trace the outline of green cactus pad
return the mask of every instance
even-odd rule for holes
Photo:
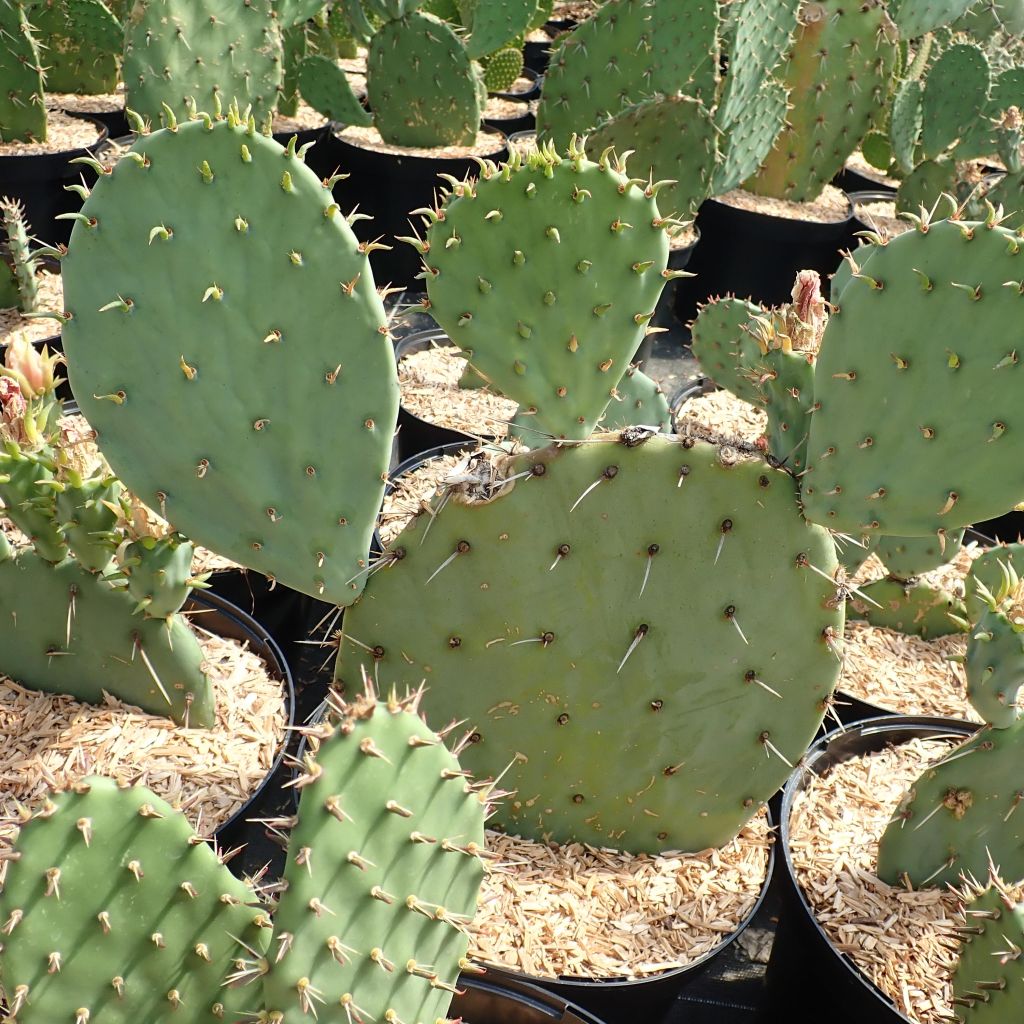
[[[791,96],[786,128],[777,137],[773,147],[756,176],[744,185],[749,191],[799,202],[814,200],[841,169],[868,130],[887,96],[896,56],[896,31],[879,0],[850,5],[846,0],[811,0],[800,9],[799,27],[785,67],[784,84]]]
[[[770,78],[764,81],[759,91],[752,98],[744,116],[734,124],[724,127],[718,113],[716,119],[725,132],[725,139],[722,145],[723,159],[713,179],[711,195],[722,195],[738,187],[758,169],[772,148],[773,142],[785,125],[788,107],[786,88],[780,83]]]
[[[368,126],[374,122],[353,92],[347,76],[336,62],[323,55],[315,54],[306,57],[299,66],[298,75],[299,90],[308,104],[328,119],[347,125]]]
[[[660,384],[646,375],[635,366],[631,365],[616,385],[617,398],[608,405],[601,423],[602,430],[619,430],[632,426],[651,426],[659,428],[662,433],[671,433],[672,427],[671,410]]]
[[[935,208],[943,193],[956,194],[958,187],[957,169],[953,160],[923,160],[900,183],[896,198],[896,209],[898,213],[911,213],[918,217],[922,211],[929,211]]]
[[[279,21],[284,29],[300,26],[318,14],[324,6],[324,0],[275,0],[274,5]]]
[[[463,44],[447,24],[428,14],[414,12],[399,20],[387,22],[372,38],[367,61],[367,93],[377,129],[385,143],[410,147],[441,147],[473,144],[480,126],[481,106],[470,59]]]
[[[709,192],[718,157],[717,130],[706,107],[700,101],[679,94],[653,97],[626,108],[594,129],[587,139],[587,151],[595,159],[610,146],[622,155],[633,150],[629,170],[636,175],[652,175],[652,180],[673,182],[658,191],[658,206],[663,213],[685,218],[692,217]]]
[[[67,542],[60,529],[52,486],[54,476],[52,464],[43,457],[15,450],[0,451],[0,499],[3,503],[2,512],[17,528],[29,538],[40,557],[53,564],[59,563],[66,557],[68,550]]]
[[[466,925],[474,915],[482,878],[486,789],[471,788],[457,760],[417,715],[417,701],[399,702],[393,698],[385,703],[360,701],[319,748],[312,772],[305,777],[284,878],[287,888],[275,912],[274,942],[281,955],[273,959],[263,984],[267,1010],[282,1012],[282,1024],[307,1021],[308,1005],[314,1004],[322,1021],[344,1022],[346,1005],[358,1021],[443,1022],[468,944]]]
[[[89,95],[114,92],[117,86],[124,38],[123,28],[105,4],[98,0],[34,0],[26,6],[29,20],[46,44],[46,61],[45,84],[49,91]]]
[[[898,88],[893,98],[890,113],[889,136],[894,159],[904,174],[909,174],[915,166],[917,147],[923,123],[923,87],[919,79],[905,79]]]
[[[795,481],[754,455],[635,429],[479,465],[481,485],[450,497],[438,515],[418,517],[393,544],[390,566],[375,576],[363,599],[345,615],[339,672],[344,685],[357,684],[361,669],[416,686],[426,678],[435,717],[467,719],[477,731],[461,760],[472,772],[503,775],[502,784],[518,794],[500,806],[497,817],[513,833],[563,842],[575,840],[632,851],[698,850],[726,843],[786,778],[819,726],[840,668],[832,641],[841,635],[843,618],[831,579],[837,567],[829,533],[809,526],[799,514]],[[500,479],[525,474],[517,483],[486,486],[496,469]]]
[[[761,394],[746,369],[760,359],[760,349],[754,337],[745,329],[755,317],[763,312],[761,307],[746,300],[733,297],[712,300],[702,307],[692,326],[692,352],[698,361],[702,373],[737,397],[753,404],[760,404]]]
[[[941,763],[928,767],[901,801],[878,845],[878,877],[891,884],[902,886],[905,875],[915,887],[957,885],[963,876],[987,877],[990,862],[999,865],[1006,878],[1024,878],[1024,816],[1019,807],[1024,800],[1019,769],[1024,748],[1024,719],[1018,719],[1007,729],[984,728],[953,751]]]
[[[267,950],[267,921],[250,886],[234,878],[207,843],[197,839],[184,816],[144,787],[120,787],[111,779],[90,777],[69,791],[53,794],[21,828],[15,847],[19,858],[9,863],[0,903],[0,921],[6,922],[0,965],[11,1018],[22,1024],[86,1024],[176,1024],[185,1017],[191,1024],[217,1024],[246,1017],[253,1008],[253,988],[224,987],[237,958]]]
[[[473,12],[470,36],[465,47],[471,58],[478,59],[494,52],[527,31],[531,19],[536,11],[536,0],[493,0],[476,5]]]
[[[32,254],[29,239],[29,226],[25,219],[25,209],[19,201],[5,198],[0,200],[0,212],[7,241],[6,246],[16,285],[16,303],[23,313],[35,311],[38,300],[38,261]]]
[[[128,592],[138,603],[138,609],[148,617],[166,618],[181,609],[191,590],[192,577],[191,568],[194,551],[192,543],[179,534],[171,534],[161,538],[145,537],[128,544],[120,555],[119,562],[122,573],[126,576]]]
[[[686,4],[655,2],[651,0],[609,0],[563,40],[553,53],[545,75],[537,115],[538,139],[564,147],[573,134],[581,135],[626,107],[656,93],[670,95],[680,91],[711,103],[715,94],[718,70],[717,4],[709,0],[695,0]]]
[[[985,721],[998,728],[1006,728],[1021,716],[1019,694],[1024,681],[1024,626],[1020,621],[1020,611],[1001,604],[985,610],[973,626],[968,644],[965,664],[968,699]]]
[[[522,72],[524,61],[522,49],[514,47],[509,47],[498,51],[489,57],[484,64],[484,81],[488,92],[501,92],[509,90]]]
[[[124,492],[120,482],[108,474],[100,472],[84,480],[79,474],[67,474],[67,478],[56,483],[59,488],[55,496],[55,511],[62,533],[79,564],[88,571],[96,573],[107,569],[122,538],[121,532],[115,529],[119,518],[119,502]]]
[[[75,315],[62,332],[73,388],[115,471],[128,487],[195,541],[304,593],[346,604],[358,595],[376,513],[379,509],[397,415],[398,391],[393,352],[365,253],[334,203],[331,193],[293,152],[230,117],[225,122],[197,120],[141,138],[110,175],[103,175],[82,212],[103,226],[76,223],[63,269],[66,307]]]
[[[302,23],[282,31],[282,39],[283,81],[276,109],[278,115],[286,117],[294,117],[298,110],[300,96],[299,73],[302,64],[309,50],[309,39],[306,25]]]
[[[928,74],[923,97],[921,145],[924,156],[932,160],[945,152],[978,118],[987,105],[990,85],[990,67],[984,51],[972,44],[958,44],[944,51]]]
[[[900,32],[901,38],[908,40],[915,39],[944,26],[961,17],[976,0],[890,0],[889,5],[890,12]]]
[[[41,59],[37,43],[32,33],[21,0],[0,0],[0,142],[45,142],[47,138],[47,124]]]
[[[982,584],[993,594],[997,593],[1003,580],[1003,566],[1007,569],[1013,568],[1020,577],[1024,576],[1024,542],[1009,544],[1000,544],[988,549],[973,561],[965,580],[965,599],[968,616],[971,622],[976,622],[988,606],[986,601],[982,598],[978,584]]]
[[[273,111],[283,79],[283,46],[272,0],[252,0],[241,4],[234,0],[206,0],[201,5],[188,0],[137,0],[126,25],[123,74],[126,90],[126,106],[138,113],[154,127],[160,126],[165,103],[177,118],[187,117],[190,99],[201,109],[227,108],[233,101],[250,108],[260,123]]]
[[[999,878],[991,878],[987,889],[970,899],[963,909],[964,925],[960,934],[963,943],[953,976],[954,1017],[959,1024],[1012,1024],[1019,1019],[1021,1006],[1024,1001],[1024,903],[1016,902]]]
[[[27,688],[67,694],[87,703],[103,704],[105,692],[153,714],[196,727],[212,727],[214,720],[214,694],[203,669],[203,653],[184,619],[174,618],[165,622],[134,615],[135,601],[122,589],[116,589],[107,578],[85,571],[72,559],[53,566],[27,548],[0,562],[0,670]]]
[[[821,404],[812,421],[803,497],[805,513],[816,522],[844,532],[920,536],[953,531],[1002,514],[1024,498],[1024,433],[1017,428],[1019,353],[1013,334],[1024,306],[1024,258],[1020,236],[994,224],[944,220],[894,238],[883,246],[870,246],[869,264],[840,293],[840,307],[829,320],[818,360],[815,399]]]
[[[850,598],[850,617],[864,619],[873,626],[886,628],[906,634],[915,634],[926,640],[963,631],[962,627],[949,618],[949,612],[962,617],[965,610],[963,602],[948,590],[918,581],[905,581],[898,579],[880,579],[862,586]]]
[[[431,314],[489,382],[529,414],[534,437],[586,438],[612,398],[612,389],[642,341],[667,276],[668,241],[652,191],[630,184],[625,174],[606,160],[594,164],[575,149],[563,160],[548,149],[501,166],[485,163],[480,181],[459,185],[445,200],[442,211],[429,217],[424,257]]]
[[[939,537],[879,537],[871,549],[882,561],[891,576],[901,580],[907,580],[937,568],[952,561],[961,550],[964,534],[963,529],[943,538],[941,543]]]

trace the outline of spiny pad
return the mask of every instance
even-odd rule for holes
[[[606,161],[592,163],[577,150],[563,160],[547,150],[499,167],[485,163],[480,181],[457,184],[439,214],[432,213],[423,251],[430,312],[485,379],[529,414],[533,437],[582,438],[590,434],[611,399],[613,389],[642,340],[667,277],[668,241],[653,194],[628,182],[626,175]]]
[[[812,418],[803,496],[805,513],[814,521],[843,532],[921,536],[954,530],[1004,513],[1024,498],[1024,432],[1018,419],[1021,388],[1020,344],[1016,333],[1024,307],[1024,259],[1021,236],[995,224],[941,220],[869,248],[865,261],[858,252],[853,258],[864,267],[844,288],[826,329],[816,371],[815,399],[821,405]]]
[[[940,567],[956,558],[962,547],[964,531],[959,530],[941,540],[936,537],[879,537],[872,549],[886,567],[890,576],[903,580],[907,580]]]
[[[799,514],[795,481],[752,454],[633,429],[576,445],[556,445],[499,462],[500,478],[528,474],[513,485],[477,488],[477,502],[455,493],[436,516],[419,516],[395,542],[361,602],[346,612],[339,670],[345,684],[357,683],[361,668],[412,686],[428,680],[433,715],[469,720],[477,737],[461,756],[465,767],[495,777],[511,765],[501,784],[518,793],[497,810],[502,823],[515,834],[607,845],[630,851],[699,850],[726,843],[786,778],[818,728],[840,667],[831,647],[842,634],[843,615],[831,579],[836,569],[833,543],[826,531],[808,525]],[[484,482],[495,468],[484,457],[477,466]]]
[[[942,762],[925,770],[901,801],[878,845],[878,877],[891,884],[902,886],[905,874],[916,888],[960,883],[961,874],[987,878],[990,862],[998,865],[1007,878],[1024,879],[1024,797],[1020,769],[1024,752],[1024,719],[1019,719],[1006,729],[984,728],[948,755]]]
[[[398,385],[384,314],[365,254],[327,189],[295,154],[230,116],[225,121],[196,120],[140,138],[110,175],[102,175],[76,224],[63,269],[66,308],[74,315],[62,332],[73,387],[113,469],[131,490],[196,542],[307,594],[346,604],[357,596],[384,483],[397,415]]]
[[[747,370],[760,356],[760,349],[756,340],[747,328],[753,318],[763,312],[761,307],[746,300],[732,296],[713,300],[702,306],[692,326],[692,351],[699,363],[701,371],[718,385],[741,399],[751,403],[760,403],[761,394]]]
[[[103,704],[105,691],[152,714],[164,715],[196,727],[211,727],[214,720],[214,694],[203,668],[203,653],[184,619],[156,620],[133,614],[136,601],[105,578],[86,571],[71,559],[53,566],[28,548],[0,561],[0,670],[27,688],[67,694],[85,702]]]
[[[1024,682],[1024,626],[1019,622],[1020,612],[1004,602],[993,608],[988,608],[978,619],[972,628],[966,654],[965,669],[968,697],[972,705],[986,721],[998,728],[1006,728],[1022,715],[1019,694]]]
[[[1000,544],[988,549],[973,561],[965,580],[965,598],[968,617],[973,623],[980,617],[988,606],[981,596],[978,585],[980,581],[993,594],[997,592],[1003,579],[1003,568],[1014,568],[1019,577],[1024,577],[1024,541],[1010,544]]]
[[[670,433],[672,425],[670,407],[660,384],[646,375],[635,366],[631,365],[616,385],[617,398],[609,404],[601,424],[602,428],[608,430],[619,430],[631,426],[655,426],[665,433]]]
[[[90,1022],[106,1024],[172,1024],[186,1016],[189,1023],[235,1021],[253,1009],[254,989],[223,987],[236,959],[265,951],[269,938],[266,919],[250,886],[235,879],[206,843],[198,840],[183,815],[143,787],[121,788],[111,779],[92,777],[68,791],[52,795],[35,815],[22,825],[0,899],[0,920],[4,936],[0,966],[11,1019],[23,1024]]]
[[[28,18],[46,44],[46,88],[52,92],[94,94],[114,92],[118,84],[120,60],[124,37],[123,28],[105,4],[98,0],[34,0],[28,6]]]
[[[20,0],[0,0],[0,140],[6,142],[47,141],[47,124],[41,59],[37,42],[32,33]]]
[[[863,585],[850,598],[850,606],[858,614],[850,616],[862,618],[874,626],[891,629],[906,634],[913,634],[929,639],[964,631],[949,616],[949,612],[962,617],[965,609],[962,601],[954,594],[940,587],[933,586],[921,581],[886,578]]]
[[[321,1021],[342,1022],[359,1019],[429,1024],[444,1020],[468,941],[465,924],[474,917],[482,870],[486,790],[471,788],[457,760],[417,715],[416,702],[360,702],[319,747],[312,772],[305,778],[284,879],[288,886],[275,911],[275,955],[263,983],[267,1009],[282,1011],[284,1024],[308,1020],[303,1007],[313,1004]]]

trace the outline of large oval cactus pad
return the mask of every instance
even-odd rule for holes
[[[506,773],[501,783],[518,794],[500,806],[498,817],[512,833],[643,851],[708,848],[727,842],[791,772],[818,728],[840,669],[832,641],[842,633],[843,616],[831,578],[837,567],[829,534],[802,520],[793,479],[755,456],[633,429],[578,445],[552,447],[511,458],[503,472],[530,474],[484,505],[451,497],[437,517],[421,516],[395,541],[391,551],[405,555],[375,577],[363,599],[346,614],[339,673],[346,684],[357,683],[361,669],[414,686],[426,679],[432,716],[464,719],[476,728],[476,740],[461,756],[464,766],[482,776]]]
[[[346,604],[358,594],[390,453],[398,402],[396,373],[383,310],[365,255],[326,188],[294,154],[232,118],[227,121],[194,121],[141,138],[110,175],[102,175],[74,230],[63,270],[66,307],[73,316],[63,331],[72,385],[110,463],[127,486],[197,542],[305,593]]]

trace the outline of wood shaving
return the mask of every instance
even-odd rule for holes
[[[487,847],[501,858],[484,881],[469,951],[474,959],[545,977],[608,978],[643,978],[690,963],[717,947],[742,924],[755,907],[765,881],[773,835],[763,811],[722,848],[691,854],[634,855],[577,844],[558,846],[488,831]]]
[[[755,406],[734,396],[731,392],[722,389],[710,393],[696,396],[685,402],[676,414],[676,433],[682,435],[694,431],[725,439],[737,439],[754,445],[767,429],[767,415]]]
[[[287,116],[275,112],[272,123],[272,130],[273,134],[288,133],[295,133],[323,127],[327,123],[327,119],[300,98],[295,115]]]
[[[509,148],[517,151],[524,157],[537,150],[537,137],[535,131],[524,131],[514,133],[509,139]]]
[[[878,842],[901,798],[928,765],[942,759],[956,743],[947,740],[913,740],[891,749],[842,762],[821,778],[812,776],[807,788],[796,796],[790,821],[792,858],[797,879],[817,918],[837,947],[916,1024],[942,1024],[943,1016],[953,1014],[951,974],[959,946],[956,936],[958,897],[936,888],[913,892],[887,885],[876,877]]]
[[[468,433],[474,436],[505,437],[509,422],[519,409],[517,403],[483,388],[461,389],[458,385],[468,362],[452,345],[433,345],[428,348],[403,356],[398,365],[402,406],[411,414],[439,426]]]
[[[58,109],[70,113],[86,114],[101,113],[113,113],[124,110],[125,102],[124,88],[123,84],[118,87],[117,93],[80,95],[72,93],[46,93],[46,101],[48,108]]]
[[[213,729],[185,729],[165,718],[145,713],[110,696],[105,706],[86,705],[70,697],[28,690],[0,673],[0,851],[16,839],[17,804],[35,801],[49,788],[65,786],[92,773],[138,781],[172,803],[180,803],[199,834],[208,837],[250,797],[269,771],[285,735],[286,701],[283,683],[268,676],[263,661],[245,645],[197,630],[216,698],[216,723]],[[202,612],[191,618],[193,627],[202,622]]]
[[[970,541],[962,546],[956,557],[949,562],[929,572],[920,575],[918,579],[932,586],[944,589],[962,598],[965,592],[965,578],[974,560],[986,551],[978,542]],[[883,578],[888,574],[878,555],[872,554],[859,566],[851,581],[858,586]]]
[[[0,309],[0,349],[8,344],[19,334],[34,342],[40,342],[61,335],[61,322],[54,319],[37,319],[24,317],[19,307],[15,306]],[[41,267],[37,273],[38,291],[35,312],[63,312],[64,302],[62,279],[59,272],[55,273]]]
[[[58,110],[49,110],[47,114],[47,142],[0,142],[0,157],[9,156],[25,156],[63,153],[96,146],[100,139],[101,131],[95,124],[80,117],[73,117]]]
[[[850,203],[845,193],[831,185],[826,185],[820,196],[815,201],[799,202],[774,197],[760,196],[742,189],[736,189],[717,198],[719,202],[731,207],[785,219],[819,223],[838,223],[846,220],[850,214]]]
[[[514,120],[527,115],[530,111],[530,105],[519,100],[506,99],[500,96],[490,95],[482,114],[482,119],[491,120]]]
[[[345,126],[334,132],[337,138],[358,148],[372,150],[377,153],[429,157],[435,159],[482,157],[497,158],[506,147],[504,137],[493,132],[481,129],[478,133],[474,144],[466,146],[409,147],[384,143],[375,127]]]

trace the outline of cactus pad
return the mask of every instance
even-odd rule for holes
[[[611,399],[613,388],[642,340],[667,277],[668,241],[652,191],[629,183],[624,173],[606,160],[592,164],[575,147],[564,160],[547,149],[498,167],[485,163],[480,181],[458,184],[439,213],[432,213],[423,251],[430,312],[486,379],[530,416],[534,436],[586,438]]]
[[[336,62],[321,54],[313,54],[306,57],[298,67],[298,87],[303,97],[308,104],[328,119],[347,125],[368,126],[374,122],[353,92],[347,76]]]
[[[739,398],[751,403],[760,403],[760,393],[746,369],[760,357],[760,349],[752,334],[746,329],[754,317],[762,313],[761,307],[746,300],[733,297],[712,300],[702,307],[692,326],[692,351],[699,363],[701,371],[717,384]]]
[[[49,91],[82,94],[113,93],[117,87],[124,36],[123,28],[102,0],[34,0],[27,8],[29,20],[46,44],[46,87]]]
[[[881,560],[891,576],[901,580],[907,580],[935,569],[953,560],[961,550],[964,532],[960,530],[944,538],[942,544],[937,537],[879,537],[872,548]]]
[[[488,92],[502,92],[510,89],[522,72],[524,64],[523,51],[515,47],[509,47],[492,54],[484,63],[484,81]]]
[[[921,146],[925,158],[937,158],[972,126],[987,105],[990,82],[990,68],[984,51],[971,44],[958,44],[944,51],[928,74],[923,97]]]
[[[414,12],[399,20],[387,22],[372,38],[367,61],[367,95],[381,139],[390,144],[411,147],[473,145],[480,125],[481,107],[470,59],[463,44],[446,23],[428,14]]]
[[[461,760],[470,771],[503,776],[502,784],[518,793],[497,810],[509,832],[559,841],[578,840],[632,851],[699,850],[727,842],[787,776],[817,729],[840,670],[833,648],[844,621],[831,579],[836,569],[833,543],[827,532],[808,525],[799,514],[795,481],[754,455],[635,428],[575,445],[560,445],[494,462],[478,460],[479,483],[449,497],[436,517],[419,516],[396,541],[362,600],[346,612],[339,669],[344,684],[357,683],[361,668],[414,685],[427,679],[434,716],[467,719],[476,731]]]
[[[1018,719],[1007,729],[984,728],[948,755],[943,761],[926,769],[901,802],[880,841],[878,855],[878,877],[891,884],[902,886],[905,874],[915,888],[959,883],[962,875],[986,878],[990,862],[998,865],[1006,878],[1024,878],[1024,792],[1021,785],[1020,768],[1024,738],[1024,719]]]
[[[898,579],[880,579],[860,587],[858,592],[852,595],[849,602],[855,618],[863,618],[873,626],[887,628],[906,634],[915,634],[926,640],[963,631],[949,616],[949,612],[962,617],[965,609],[962,601],[950,592],[920,581],[906,581]]]
[[[805,513],[814,521],[843,532],[922,536],[944,531],[947,536],[968,524],[1001,515],[1024,498],[1024,434],[1017,426],[1020,358],[1015,332],[1024,299],[1024,255],[1019,235],[995,224],[937,220],[879,246],[869,246],[869,261],[840,292],[839,306],[826,328],[816,371],[815,400],[821,404],[812,419],[803,497]]]
[[[143,787],[120,788],[112,779],[90,777],[66,792],[54,794],[22,825],[0,899],[0,920],[5,922],[0,968],[12,1018],[23,1024],[88,1024],[172,1024],[186,1015],[190,1024],[236,1021],[253,1008],[254,989],[223,987],[238,957],[267,949],[267,921],[250,887],[234,878],[207,843],[198,840],[183,815]]]
[[[530,22],[537,8],[536,0],[502,0],[495,2],[477,3],[473,10],[470,35],[466,48],[470,58],[479,59],[498,50],[527,31]]]
[[[295,154],[231,116],[225,121],[194,121],[141,138],[110,175],[102,175],[75,228],[63,269],[66,305],[74,315],[62,332],[75,392],[115,471],[128,487],[194,541],[308,594],[345,604],[357,595],[388,465],[398,404],[396,372],[383,311],[364,252],[324,186]]]
[[[897,0],[889,4],[891,14],[900,32],[901,37],[908,40],[915,39],[944,26],[961,17],[976,0]]]
[[[47,141],[47,126],[42,66],[38,45],[32,33],[20,0],[0,0],[0,142]]]
[[[993,594],[997,592],[1002,582],[1004,571],[1013,568],[1019,577],[1024,576],[1024,541],[1011,544],[1000,544],[988,549],[973,561],[965,580],[965,598],[968,617],[974,623],[988,606],[986,601],[981,597],[979,582]]]
[[[610,402],[600,426],[607,430],[620,430],[630,426],[650,426],[659,428],[662,433],[671,433],[672,424],[671,409],[660,384],[643,373],[637,366],[631,365],[616,385],[617,398]]]
[[[206,0],[201,5],[188,0],[137,0],[126,25],[124,75],[127,107],[137,112],[154,127],[159,127],[165,103],[178,118],[187,116],[189,99],[201,109],[227,108],[231,102],[250,107],[259,122],[272,113],[283,78],[283,50],[281,36],[271,0]]]

